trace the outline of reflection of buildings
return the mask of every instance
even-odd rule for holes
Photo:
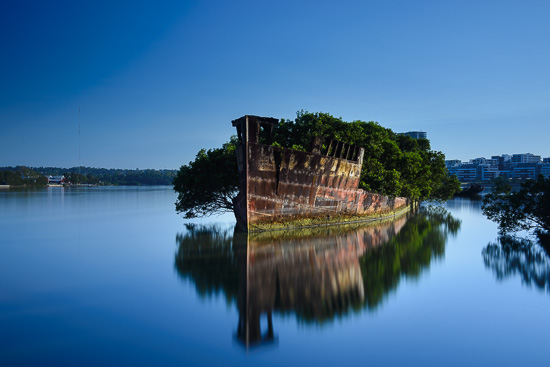
[[[406,221],[406,216],[398,220],[347,231],[334,233],[333,228],[319,231],[300,237],[300,232],[295,234],[299,237],[277,238],[277,232],[266,238],[243,237],[239,248],[244,249],[239,254],[240,282],[238,304],[239,311],[238,338],[247,346],[275,340],[272,322],[272,311],[284,312],[296,312],[302,319],[320,322],[362,305],[365,297],[362,274],[359,262],[361,255],[369,249],[377,247],[386,242],[402,228]],[[262,332],[260,319],[266,315],[266,330]]]

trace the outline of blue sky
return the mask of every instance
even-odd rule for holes
[[[247,114],[293,119],[299,109],[327,112],[348,120],[373,120],[396,131],[427,130],[433,149],[442,151],[450,159],[463,159],[507,153],[532,153],[549,157],[550,149],[550,1],[253,1],[17,1],[0,1],[0,166],[13,165],[73,167],[79,165],[112,168],[177,168],[193,159],[198,149],[218,147],[234,133],[229,121]]]

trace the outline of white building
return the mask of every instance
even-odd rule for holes
[[[48,180],[48,184],[59,184],[63,183],[65,179],[64,175],[58,175],[54,176],[50,175],[45,175],[45,176]]]
[[[485,164],[487,163],[487,159],[484,157],[480,157],[478,158],[470,159],[469,163],[471,164],[478,165]]]
[[[445,163],[447,167],[447,168],[454,167],[461,165],[463,163],[459,160],[446,160]]]
[[[541,155],[534,155],[530,153],[526,153],[524,154],[513,154],[511,159],[511,163],[514,164],[539,163],[541,160]]]

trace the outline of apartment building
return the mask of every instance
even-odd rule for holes
[[[505,178],[526,179],[535,179],[540,174],[547,178],[550,178],[550,157],[542,159],[540,155],[536,155],[529,153],[515,154],[512,155],[504,154],[500,156],[491,156],[491,158],[480,157],[471,159],[467,162],[463,162],[459,160],[447,160],[445,162],[449,175],[456,175],[461,182],[488,181],[500,176]]]

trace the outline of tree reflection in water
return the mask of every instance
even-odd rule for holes
[[[482,251],[483,259],[486,267],[492,269],[497,279],[501,281],[512,276],[519,274],[523,284],[530,286],[534,285],[537,289],[544,290],[550,294],[550,259],[545,251],[539,246],[528,239],[509,236],[500,236],[495,243],[489,243]]]
[[[185,224],[187,231],[183,234],[176,234],[177,251],[175,257],[175,265],[177,272],[182,278],[191,280],[200,296],[205,297],[222,292],[228,303],[236,301],[239,284],[239,270],[235,253],[233,249],[233,238],[234,226],[209,225],[209,226],[190,224]]]
[[[461,223],[442,208],[436,207],[392,220],[367,225],[363,224],[333,227],[323,227],[290,232],[280,231],[247,235],[217,226],[188,225],[185,233],[176,235],[178,247],[175,257],[175,266],[180,277],[193,281],[201,297],[223,292],[228,303],[236,302],[239,312],[237,336],[246,346],[276,340],[272,322],[272,313],[295,314],[300,322],[321,324],[350,313],[376,309],[391,291],[396,289],[402,276],[415,278],[430,265],[431,259],[443,257],[448,235],[457,233]],[[262,314],[266,316],[267,324],[262,332],[260,322]]]

